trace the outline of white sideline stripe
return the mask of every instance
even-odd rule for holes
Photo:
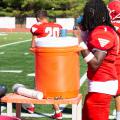
[[[20,41],[7,44],[1,45],[0,44],[0,48],[12,45],[18,44],[26,42],[31,41],[31,39],[28,40]]]
[[[81,77],[80,81],[80,85],[81,87],[86,80],[87,78],[87,73],[83,73],[85,74]]]
[[[0,70],[0,72],[11,73],[21,73],[23,71],[21,70]]]
[[[35,114],[36,113],[31,114],[25,113],[21,113],[21,117],[33,117],[37,118],[40,117],[38,118],[43,117],[49,117],[54,114],[43,113]],[[63,118],[71,118],[73,116],[70,114],[63,114]],[[16,113],[12,113],[12,116],[16,116]],[[8,115],[5,113],[1,113],[1,115]]]
[[[4,54],[6,52],[0,52],[0,55]]]

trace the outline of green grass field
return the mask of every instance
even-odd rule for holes
[[[24,84],[25,85],[29,88],[34,88],[34,77],[30,76],[26,76],[29,75],[27,74],[34,73],[34,57],[32,53],[29,50],[31,42],[31,34],[29,33],[6,33],[0,35],[0,84],[6,85],[8,92],[12,92],[12,86],[16,83]],[[40,114],[43,113],[48,113],[52,114],[53,113],[52,106],[50,105],[36,105],[36,107],[35,112]],[[86,65],[83,61],[81,57],[80,60],[80,64],[81,62],[80,68],[80,72],[81,76],[85,73],[86,69]],[[22,118],[22,120],[50,120],[50,118],[49,117],[46,117],[42,118]],[[83,100],[87,90],[87,84],[84,84],[81,88],[80,93],[84,94],[83,95]],[[71,113],[71,105],[68,105],[63,112],[64,113],[72,114]],[[19,73],[13,73],[2,71],[4,70],[20,70],[23,72]],[[111,109],[113,109],[114,105],[114,101],[111,105]],[[65,119],[62,120],[71,120],[71,118]],[[13,42],[17,42],[16,44],[12,44],[10,43],[15,43]],[[25,41],[27,42],[21,42],[21,41]],[[23,110],[22,112],[24,112]],[[111,111],[112,113],[112,110]]]

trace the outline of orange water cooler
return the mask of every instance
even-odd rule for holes
[[[72,98],[77,96],[79,92],[80,84],[80,75],[79,56],[79,50],[80,50],[77,44],[78,44],[77,38],[73,37],[62,37],[58,38],[42,38],[36,39],[36,48],[34,49],[35,57],[35,86],[36,90],[41,91],[43,92],[44,96],[44,98]]]

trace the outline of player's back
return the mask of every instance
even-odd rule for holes
[[[47,23],[41,23],[37,24],[39,23],[33,25],[31,29],[31,32],[32,34],[37,36],[38,38],[43,37],[59,37],[60,33],[60,31],[62,28],[62,26],[53,22],[49,22]]]

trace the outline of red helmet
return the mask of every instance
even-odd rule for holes
[[[112,21],[113,20],[120,18],[120,0],[114,0],[110,2],[107,7],[108,7],[109,13]]]

